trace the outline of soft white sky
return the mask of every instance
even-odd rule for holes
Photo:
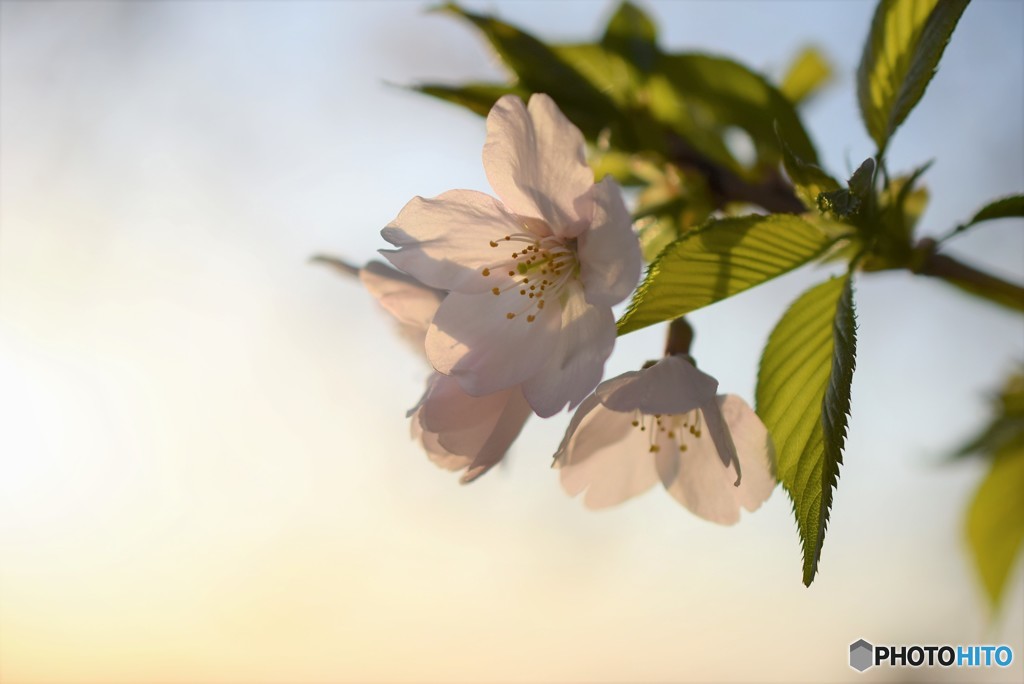
[[[848,643],[1009,643],[1018,654],[1012,670],[988,673],[994,681],[1020,681],[1024,656],[1024,583],[1018,566],[1004,615],[990,622],[962,543],[962,513],[982,471],[978,464],[939,465],[943,455],[985,419],[985,395],[1024,354],[1022,320],[937,283],[891,273],[858,280],[859,352],[850,436],[819,577],[809,590],[801,585],[798,539],[784,492],[732,529],[695,520],[660,491],[599,515],[564,497],[548,465],[568,418],[533,420],[505,466],[467,488],[429,463],[408,440],[404,411],[418,398],[427,368],[391,335],[391,324],[357,285],[305,263],[317,251],[368,260],[382,244],[377,233],[410,198],[458,187],[487,189],[480,162],[484,124],[473,115],[386,84],[491,78],[499,73],[474,34],[450,18],[425,14],[426,2],[134,2],[3,2],[0,29],[0,679],[6,682],[135,681],[794,681],[897,680],[893,673],[856,674],[845,665]],[[937,158],[926,179],[934,194],[923,231],[941,234],[990,198],[1024,189],[1024,3],[992,1],[969,6],[928,93],[891,145],[891,168],[898,171]],[[874,6],[865,2],[647,3],[661,27],[663,46],[725,53],[776,76],[805,41],[824,45],[840,76],[804,113],[825,165],[842,174],[873,151],[855,113],[852,76]],[[824,273],[802,272],[696,314],[696,356],[726,389],[751,398],[760,347],[786,304]],[[472,2],[548,38],[580,40],[597,35],[613,4],[600,2]],[[958,239],[954,252],[1017,280],[1024,280],[1024,239],[1020,222],[1003,221]],[[662,340],[656,329],[624,337],[607,369],[610,376],[658,355]],[[957,672],[912,675],[956,680]]]

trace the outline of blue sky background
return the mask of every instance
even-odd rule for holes
[[[429,463],[408,439],[404,412],[421,393],[428,367],[393,336],[390,323],[358,286],[306,262],[320,251],[366,261],[383,245],[377,233],[413,195],[431,196],[452,188],[488,189],[479,158],[485,134],[481,118],[388,84],[497,78],[502,72],[470,29],[415,2],[5,2],[0,7],[0,676],[4,681],[826,681],[902,679],[878,670],[859,676],[845,665],[848,643],[1008,643],[1018,654],[1013,669],[983,673],[990,681],[1020,681],[1024,644],[1022,569],[1016,567],[1004,613],[991,620],[963,547],[962,514],[983,470],[979,463],[942,465],[944,455],[985,421],[987,395],[1024,356],[1022,320],[936,282],[897,273],[858,278],[859,351],[850,434],[819,577],[809,590],[800,583],[799,541],[783,491],[732,529],[694,519],[660,490],[600,515],[565,497],[548,465],[568,417],[531,421],[505,466],[467,488]],[[899,172],[936,158],[925,179],[933,196],[920,230],[940,235],[991,198],[1024,189],[1024,3],[992,1],[969,6],[928,92],[891,144],[890,169]],[[840,176],[873,152],[855,107],[853,74],[874,6],[866,2],[731,2],[644,2],[660,27],[663,47],[727,54],[776,78],[806,42],[823,47],[838,76],[803,112],[824,164]],[[760,349],[786,304],[827,273],[804,270],[695,314],[697,358],[725,389],[751,399]],[[584,40],[599,36],[612,2],[468,2],[551,40]],[[1011,278],[1024,281],[1024,240],[1020,221],[1002,221],[956,239],[950,252]],[[621,339],[605,375],[630,370],[661,352],[661,331],[648,330]],[[954,682],[960,673],[928,672],[911,677]]]

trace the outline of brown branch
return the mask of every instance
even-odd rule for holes
[[[806,208],[793,191],[792,186],[788,184],[778,171],[772,171],[768,179],[760,183],[750,183],[731,170],[724,167],[710,159],[695,149],[682,138],[674,134],[669,134],[668,149],[670,161],[682,168],[689,168],[704,176],[718,208],[729,202],[742,202],[754,204],[774,213],[788,213],[797,214],[805,212]]]
[[[967,292],[1019,311],[1024,310],[1024,288],[966,264],[945,254],[941,254],[936,251],[937,244],[935,240],[927,238],[920,241],[916,247],[910,268],[914,273],[939,278]]]

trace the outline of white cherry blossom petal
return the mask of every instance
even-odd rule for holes
[[[428,387],[418,409],[419,422],[425,431],[440,434],[440,444],[453,453],[466,454],[471,453],[483,443],[494,428],[506,403],[505,395],[509,390],[481,397],[473,397],[465,393],[454,378],[436,372],[428,382]]]
[[[545,94],[533,94],[527,108],[517,96],[505,95],[496,102],[487,117],[487,138],[483,153],[483,162],[489,183],[508,208],[516,214],[543,220],[550,226],[554,235],[564,238],[574,238],[589,226],[592,210],[590,192],[594,183],[593,172],[586,163],[584,139],[581,133],[561,112],[550,97]]]
[[[567,403],[572,409],[583,400],[600,380],[605,362],[612,352],[616,336],[614,318],[610,308],[593,306],[587,303],[582,288],[574,283],[567,287],[568,293],[562,307],[561,330],[554,347],[545,351],[546,361],[539,371],[523,382],[523,394],[540,417],[549,417],[559,412]]]
[[[644,370],[628,373],[604,382],[581,405],[571,421],[556,455],[556,466],[571,471],[561,473],[563,486],[572,496],[585,489],[595,492],[590,506],[611,505],[648,488],[653,480],[658,480],[675,499],[699,517],[721,524],[732,524],[739,520],[741,507],[753,511],[769,497],[775,486],[774,453],[766,427],[744,401],[733,395],[714,397],[717,381],[698,371],[687,371],[693,366],[685,357],[670,357]],[[667,400],[672,393],[687,395],[681,402]],[[692,380],[700,386],[697,390],[678,384]],[[615,477],[624,481],[617,489],[607,482]],[[747,475],[739,480],[741,464]]]
[[[425,286],[416,279],[381,262],[371,261],[359,271],[360,281],[381,306],[391,314],[401,324],[419,333],[423,337],[445,294],[443,291]]]
[[[394,264],[427,285],[450,292],[434,317],[424,342],[428,357],[438,371],[451,376],[472,396],[482,396],[519,385],[536,412],[546,416],[578,403],[598,382],[616,336],[611,306],[626,296],[639,276],[639,248],[616,184],[609,180],[596,187],[585,160],[582,134],[561,114],[549,96],[537,95],[526,106],[514,96],[501,98],[489,115],[484,160],[489,179],[506,204],[472,191],[451,191],[431,201],[416,197],[381,234],[398,249],[381,251]]]
[[[730,433],[730,428],[725,422],[717,397],[700,408],[705,429],[713,444],[723,466],[734,470],[736,479],[734,484],[738,486],[742,480],[742,473],[736,447]]]
[[[419,442],[427,454],[429,459],[436,465],[447,470],[454,471],[462,470],[468,467],[472,461],[470,457],[453,454],[444,449],[439,443],[437,434],[424,431],[414,411],[410,429],[413,440]]]
[[[724,467],[709,433],[705,431],[700,438],[687,440],[686,451],[678,455],[679,467],[675,479],[665,485],[666,490],[680,503],[697,516],[716,523],[730,525],[739,520],[739,503],[737,499],[736,473],[733,469]]]
[[[653,366],[630,376],[630,381],[611,384],[607,381],[597,388],[596,393],[604,405],[612,410],[629,412],[637,410],[645,414],[685,414],[713,400],[718,384],[716,379],[700,371],[689,361],[679,356],[667,356]]]
[[[590,509],[600,509],[618,504],[647,491],[659,481],[654,459],[641,457],[638,451],[646,451],[649,446],[646,436],[632,425],[631,415],[607,410],[592,394],[579,407],[556,458],[556,465],[560,471],[560,480],[564,490],[572,497],[584,492],[584,504]]]
[[[632,229],[632,219],[623,201],[620,187],[611,177],[607,177],[593,188],[594,212],[591,228],[578,235],[578,246],[580,261],[580,277],[586,292],[587,299],[591,304],[611,306],[621,302],[633,291],[639,279],[642,266],[642,258],[638,240]]]
[[[777,484],[775,472],[775,455],[773,443],[766,427],[750,406],[740,396],[729,394],[718,397],[719,406],[731,433],[742,469],[743,477],[740,486],[736,488],[737,501],[748,511],[755,511],[771,495]]]
[[[464,484],[472,482],[500,462],[521,431],[526,421],[533,412],[518,388],[508,391],[506,404],[489,438],[479,450],[460,481]]]
[[[486,292],[496,285],[502,286],[508,282],[505,265],[509,259],[507,251],[495,248],[509,236],[529,231],[528,225],[505,209],[497,200],[485,194],[467,190],[452,190],[432,199],[414,197],[381,233],[384,239],[398,249],[380,251],[390,262],[428,286],[449,291],[469,293]]]
[[[519,389],[515,388],[484,397],[473,397],[464,393],[454,379],[436,373],[428,383],[428,388],[413,414],[413,435],[420,441],[434,462],[450,470],[467,469],[460,481],[467,483],[478,478],[502,459],[518,435],[531,412]]]
[[[497,297],[490,294],[472,295],[456,293],[449,294],[435,316],[426,336],[425,346],[428,358],[437,371],[456,377],[465,391],[475,396],[485,395],[520,384],[537,373],[544,364],[548,353],[557,346],[561,328],[561,309],[555,302],[538,311],[533,304],[524,304],[519,293],[502,292]]]

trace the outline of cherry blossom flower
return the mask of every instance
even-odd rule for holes
[[[479,397],[519,385],[533,410],[545,418],[579,402],[598,384],[617,335],[611,307],[629,295],[639,278],[641,263],[639,246],[617,184],[610,177],[596,184],[584,157],[584,137],[547,95],[535,94],[526,106],[517,96],[502,96],[489,113],[483,163],[489,182],[500,199],[470,190],[451,190],[433,199],[413,198],[381,233],[397,249],[381,251],[393,264],[429,286],[448,291],[427,332],[425,344],[428,359],[438,371],[455,379],[466,392]]]
[[[472,482],[500,461],[520,432],[531,411],[518,386],[480,397],[474,397],[465,393],[453,379],[435,372],[428,381],[427,389],[417,405],[410,412],[412,437],[419,442],[435,464],[452,471],[465,470],[460,482]],[[357,272],[362,284],[398,322],[401,335],[418,347],[421,353],[426,332],[445,295],[442,291],[425,286],[410,276],[380,262],[371,262]]]
[[[736,395],[716,395],[718,381],[698,370],[683,355],[668,356],[645,370],[627,373],[602,383],[579,407],[554,458],[564,490],[574,496],[584,491],[584,505],[595,509],[611,506],[638,495],[660,482],[676,500],[699,517],[722,524],[737,523],[741,507],[753,512],[769,497],[776,483],[773,472],[774,450],[766,428],[750,407]]]

